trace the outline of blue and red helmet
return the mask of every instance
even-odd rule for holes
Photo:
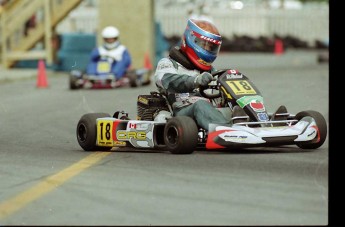
[[[189,19],[187,25],[186,29],[183,35],[181,45],[181,49],[187,56],[190,61],[198,68],[202,70],[207,71],[211,69],[212,65],[211,65],[217,57],[221,46],[222,38],[219,33],[217,28],[211,22],[202,20]]]

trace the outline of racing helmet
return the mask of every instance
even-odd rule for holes
[[[119,43],[118,39],[119,35],[120,34],[118,29],[116,27],[110,26],[106,26],[102,31],[102,37],[104,41],[104,44],[105,48],[110,49],[112,49],[116,47]]]
[[[218,30],[215,25],[208,21],[203,20],[189,19],[184,33],[182,38],[181,47],[181,51],[185,53],[189,60],[198,68],[202,70],[207,71],[211,69],[212,65],[211,65],[217,57],[222,43],[222,38]]]

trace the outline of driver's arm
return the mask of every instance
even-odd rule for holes
[[[154,75],[155,82],[158,87],[163,89],[168,92],[177,93],[192,92],[195,88],[195,76],[193,76],[185,74],[179,74],[177,70],[174,66],[172,62],[167,58],[162,58],[158,63],[155,74]]]
[[[116,75],[117,79],[118,79],[124,75],[129,67],[130,67],[131,63],[131,56],[128,51],[129,50],[125,49],[122,55],[122,57],[120,61],[117,61],[113,69],[112,68],[112,72]]]
[[[90,56],[91,61],[94,61],[95,62],[99,60],[100,58],[100,53],[98,49],[99,48],[95,48],[91,51]]]

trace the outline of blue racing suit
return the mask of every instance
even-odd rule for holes
[[[230,120],[226,119],[222,113],[207,99],[202,97],[195,86],[194,80],[196,76],[203,72],[195,68],[193,69],[189,69],[170,57],[166,57],[161,59],[158,63],[154,77],[156,85],[159,91],[166,94],[169,102],[173,109],[174,116],[184,115],[192,118],[196,121],[197,125],[208,131],[210,123],[221,124],[230,124]]]
[[[99,61],[103,60],[109,61],[110,65],[111,63],[111,68],[110,73],[114,74],[114,75],[117,80],[123,77],[130,66],[131,64],[131,57],[127,49],[124,45],[119,44],[118,46],[113,49],[106,49],[103,45],[97,48],[94,48],[91,53],[90,60],[86,70],[86,73],[92,75],[96,75],[98,74],[97,69],[97,65]]]

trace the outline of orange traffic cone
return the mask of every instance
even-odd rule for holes
[[[39,88],[44,88],[48,87],[47,77],[46,72],[45,64],[43,60],[39,60],[38,63],[38,67],[37,80],[36,87]]]
[[[275,40],[275,44],[274,51],[275,55],[279,55],[283,54],[284,50],[283,47],[283,43],[281,39],[277,39]]]
[[[145,53],[144,60],[144,68],[150,70],[154,69],[153,68],[150,58],[148,53]]]

